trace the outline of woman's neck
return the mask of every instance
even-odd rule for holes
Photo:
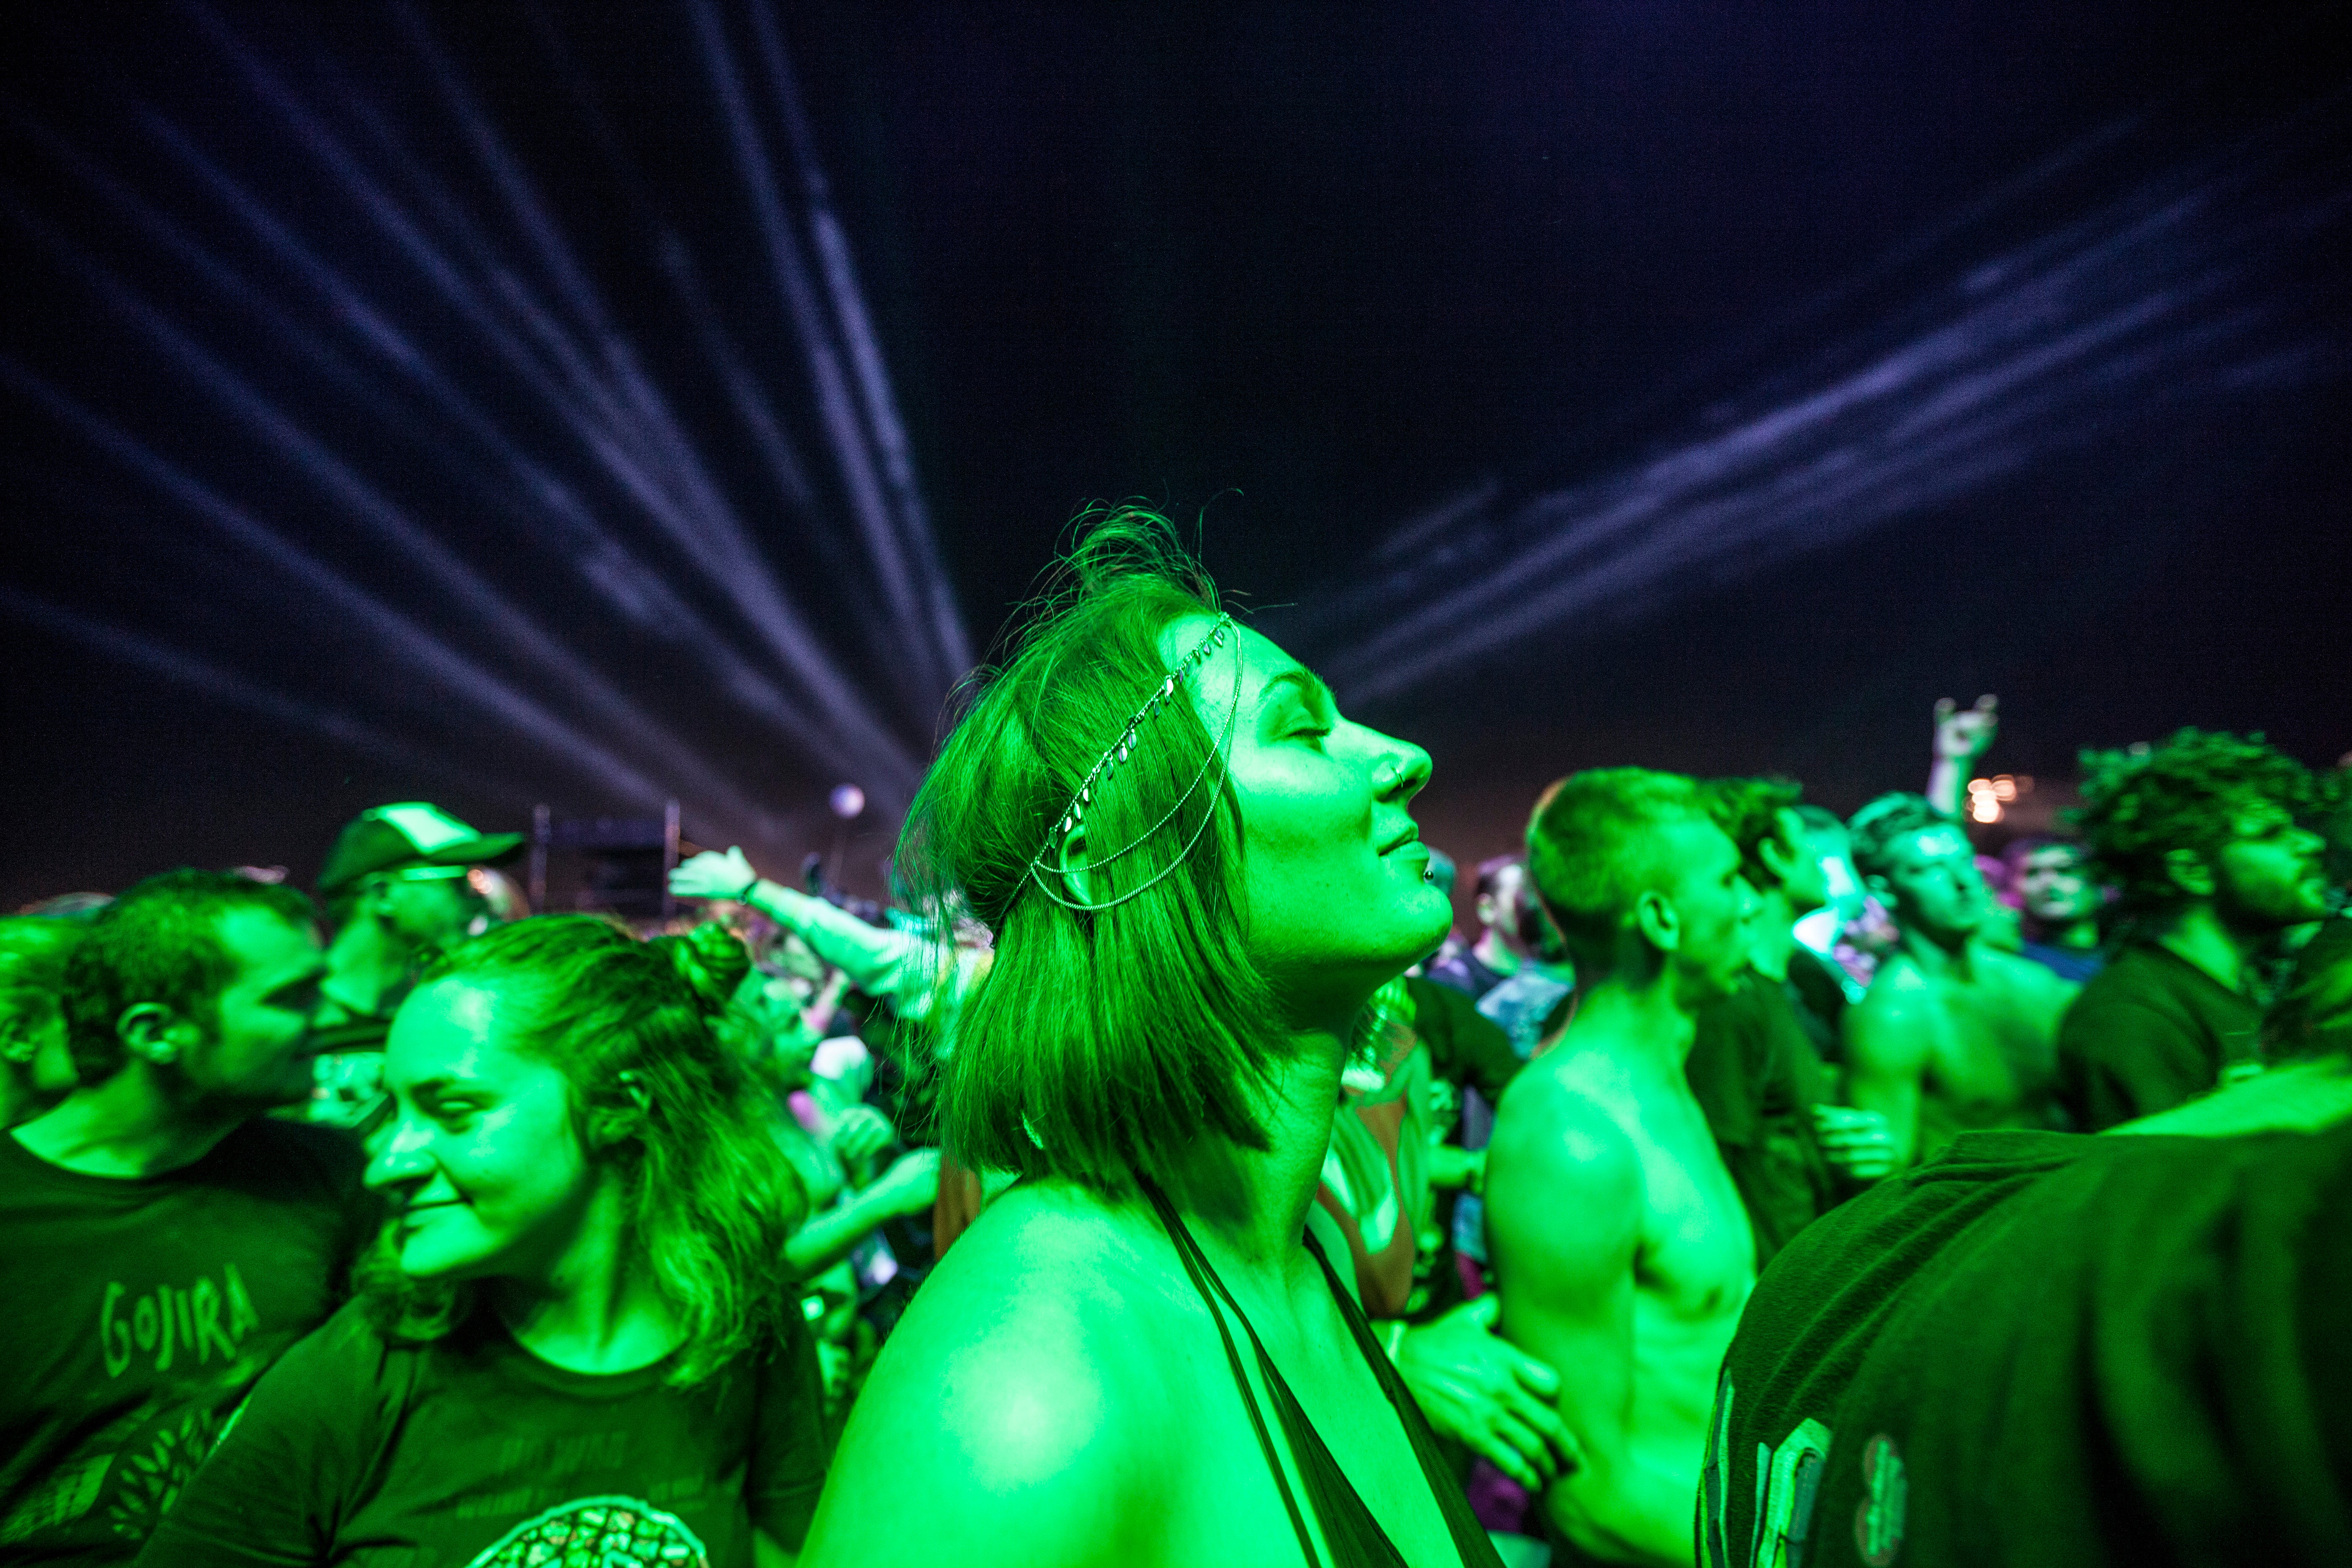
[[[1269,1147],[1251,1150],[1220,1138],[1207,1141],[1182,1167],[1171,1196],[1223,1273],[1230,1267],[1262,1275],[1284,1276],[1304,1258],[1300,1241],[1320,1178],[1340,1097],[1340,1074],[1348,1051],[1346,1032],[1318,1028],[1293,1035],[1290,1056],[1276,1067],[1256,1105]]]
[[[659,1362],[677,1349],[683,1337],[675,1315],[642,1263],[632,1258],[618,1183],[602,1181],[583,1209],[567,1244],[548,1268],[527,1276],[502,1276],[486,1282],[494,1308],[516,1342],[539,1358],[568,1371],[595,1375],[631,1372]]]

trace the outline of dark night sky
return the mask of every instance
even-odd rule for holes
[[[1833,807],[1919,779],[1934,698],[2002,695],[2001,768],[2063,780],[2076,747],[2149,738],[2181,723],[2263,730],[2314,763],[2352,749],[2343,376],[2352,169],[2342,7],[1994,4],[1931,10],[1817,0],[1771,8],[1709,4],[783,6],[782,27],[898,399],[946,572],[974,647],[987,646],[1083,500],[1143,495],[1199,526],[1209,566],[1318,663],[1452,584],[1443,563],[1381,599],[1374,547],[1450,497],[1531,498],[1622,471],[1927,328],[1970,270],[2201,166],[2257,170],[2161,245],[2222,258],[2228,286],[2177,329],[2237,331],[2270,372],[2087,395],[2060,437],[1859,531],[1679,573],[1361,709],[1436,755],[1426,836],[1466,858],[1505,847],[1545,778],[1600,762],[1798,775]],[[769,669],[743,612],[580,446],[240,66],[242,48],[365,159],[426,230],[486,237],[467,266],[546,302],[562,293],[428,68],[436,50],[493,128],[758,551],[891,742],[918,755],[930,740],[937,689],[894,672],[898,631],[841,549],[847,516],[688,5],[79,8],[14,40],[0,174],[14,278],[0,336],[7,384],[6,771],[0,906],[184,862],[285,862],[307,879],[337,823],[369,803],[423,795],[501,827],[542,798],[576,812],[628,805],[611,776],[451,699],[372,627],[168,495],[152,460],[172,464],[685,804],[692,832],[710,779],[775,816],[769,852],[827,839],[818,801],[836,774],[744,711],[676,626],[689,619]],[[172,138],[263,206],[672,592],[679,608],[616,616],[582,540],[394,370],[357,313],[297,276]],[[649,744],[372,531],[315,454],[416,522],[678,745]],[[664,257],[683,254],[814,478],[786,497],[710,367]],[[97,647],[95,622],[275,693],[275,717]],[[235,413],[186,342],[311,443]],[[748,63],[755,13],[716,4],[707,13]]]

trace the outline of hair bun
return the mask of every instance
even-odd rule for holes
[[[667,935],[655,939],[650,945],[662,952],[695,997],[698,1011],[708,1019],[716,1020],[727,1012],[737,990],[751,967],[751,954],[743,942],[722,925],[709,921],[681,935]]]

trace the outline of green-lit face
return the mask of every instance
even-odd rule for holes
[[[453,977],[422,988],[404,1002],[386,1044],[385,1082],[395,1100],[397,1119],[366,1173],[368,1185],[392,1197],[399,1266],[415,1279],[546,1278],[576,1234],[598,1180],[573,1122],[568,1081],[554,1066],[515,1048],[509,1042],[514,998],[497,985]]]
[[[1776,836],[1786,853],[1788,867],[1781,881],[1790,909],[1801,912],[1826,905],[1831,897],[1829,874],[1821,858],[1813,852],[1804,819],[1794,808],[1783,807],[1777,814]]]
[[[382,879],[376,894],[383,918],[401,937],[420,949],[436,950],[450,947],[465,937],[488,907],[485,898],[467,876],[404,877],[394,874]]]
[[[1264,636],[1240,627],[1190,680],[1196,710],[1213,736],[1222,734],[1239,663],[1240,689],[1230,754],[1230,779],[1240,806],[1244,843],[1242,871],[1252,958],[1304,1021],[1349,1016],[1376,987],[1442,942],[1451,921],[1450,903],[1426,878],[1429,856],[1407,807],[1431,773],[1423,749],[1343,719],[1322,682]],[[1213,624],[1205,616],[1181,619],[1162,635],[1161,648],[1172,668]]]
[[[1720,828],[1703,817],[1696,816],[1657,826],[1659,860],[1672,869],[1664,890],[1674,910],[1677,936],[1671,958],[1679,994],[1693,1005],[1731,994],[1749,963],[1754,939],[1750,924],[1758,901],[1744,875],[1738,846]]]
[[[2326,914],[2325,841],[2316,834],[2294,826],[2289,814],[2272,802],[2253,800],[2233,813],[2233,836],[2213,859],[2216,908],[2231,924],[2247,931],[2273,930],[2322,918]]]
[[[1888,869],[1883,880],[1900,923],[1943,935],[1962,936],[1978,930],[1985,919],[1988,894],[1970,846],[1957,829],[1939,826],[1905,835],[1889,846]]]
[[[2096,914],[2102,903],[2100,890],[2085,871],[2081,852],[2071,845],[2057,844],[2035,849],[2026,857],[2017,883],[2023,910],[2036,920],[2051,925],[2068,925]]]
[[[235,965],[233,977],[216,998],[216,1026],[176,1058],[179,1076],[196,1095],[212,1103],[264,1108],[302,1102],[310,1098],[313,1083],[313,1054],[308,1047],[308,1032],[325,964],[317,931],[267,910],[237,907],[221,915],[216,933]]]
[[[79,1080],[70,1057],[66,1022],[60,1007],[54,1004],[0,1016],[0,1056],[16,1074],[24,1091],[46,1100],[73,1090]]]

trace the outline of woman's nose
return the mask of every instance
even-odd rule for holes
[[[394,1124],[388,1138],[371,1159],[364,1172],[363,1182],[369,1188],[379,1191],[422,1179],[430,1173],[431,1163],[425,1130],[404,1120]]]

